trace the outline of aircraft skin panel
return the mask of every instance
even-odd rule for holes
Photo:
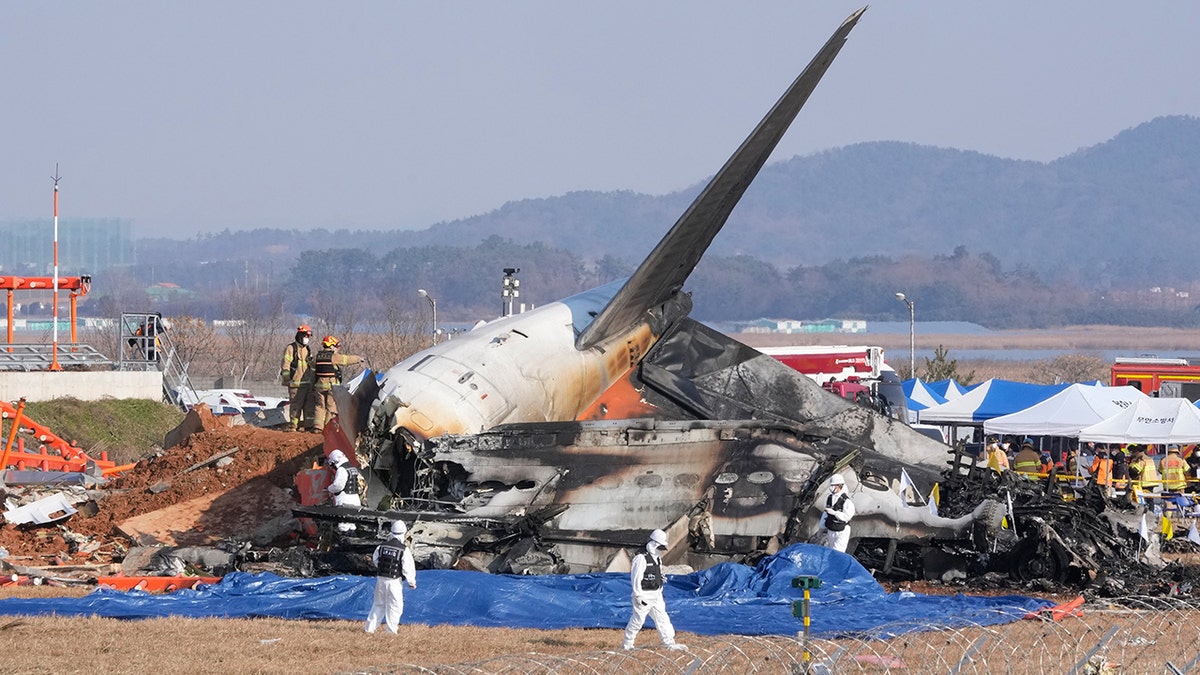
[[[443,434],[475,433],[503,423],[574,420],[610,386],[636,366],[657,338],[646,323],[634,327],[606,342],[602,348],[581,352],[574,348],[573,309],[558,301],[521,314],[494,321],[409,357],[387,371],[371,416],[384,409],[393,409],[392,431],[402,426],[420,440]]]
[[[685,212],[598,316],[584,330],[577,341],[578,349],[587,349],[603,341],[608,335],[622,331],[643,318],[647,311],[661,304],[678,292],[728,218],[731,212],[768,158],[844,44],[848,35],[864,11],[865,7],[853,14],[839,27],[810,63]]]

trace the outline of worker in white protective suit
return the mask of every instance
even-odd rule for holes
[[[339,450],[333,450],[328,457],[329,464],[335,468],[334,478],[326,490],[332,499],[335,506],[343,506],[362,507],[361,496],[364,491],[365,480],[357,468],[350,464],[344,453]],[[342,533],[351,533],[356,529],[352,522],[339,522],[337,526],[338,531]]]
[[[820,529],[825,530],[827,537],[827,546],[841,552],[845,552],[850,538],[850,522],[855,515],[855,508],[853,502],[845,490],[845,480],[841,474],[834,474],[831,478],[829,484],[829,492],[820,521]]]
[[[415,566],[413,554],[403,540],[408,529],[402,521],[396,520],[390,526],[391,536],[374,550],[373,561],[377,568],[377,572],[373,603],[366,619],[365,632],[374,633],[382,620],[389,633],[396,634],[403,609],[403,591],[402,584],[406,582],[410,589],[416,589]]]
[[[675,631],[667,613],[662,589],[665,579],[660,554],[668,548],[667,536],[663,530],[656,529],[650,535],[645,552],[640,553],[633,558],[630,577],[632,589],[632,615],[626,627],[622,647],[626,651],[634,648],[636,636],[648,615],[653,619],[663,644],[672,650],[684,650],[686,646],[675,642]]]

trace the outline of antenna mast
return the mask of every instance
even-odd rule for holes
[[[52,336],[52,361],[50,367],[50,371],[60,371],[61,367],[57,360],[58,348],[58,297],[59,279],[58,256],[58,199],[60,175],[57,162],[55,174],[51,177],[54,182],[53,209],[54,221],[53,248],[53,300],[52,319],[53,323]]]

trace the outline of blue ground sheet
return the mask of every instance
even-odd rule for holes
[[[803,625],[791,614],[792,601],[802,598],[802,591],[792,587],[793,578],[804,575],[820,576],[823,586],[811,592],[811,631],[818,636],[871,633],[883,636],[927,628],[1009,623],[1052,603],[1023,596],[941,596],[886,592],[854,558],[821,546],[798,544],[764,559],[756,567],[727,563],[690,574],[669,576],[664,592],[669,613],[677,629],[702,634],[795,635]],[[513,576],[449,570],[418,571],[416,590],[405,589],[404,623],[471,625],[485,627],[556,629],[578,627],[623,628],[630,615],[630,580],[626,573],[599,573],[553,576]],[[270,574],[232,573],[218,584],[162,595],[101,589],[81,598],[0,599],[0,615],[75,615],[135,619],[175,616],[200,617],[364,620],[371,604],[374,585],[373,577],[335,576],[312,579],[283,578]]]

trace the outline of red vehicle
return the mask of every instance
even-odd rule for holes
[[[787,346],[759,348],[760,352],[769,355],[796,370],[807,375],[819,384],[823,385],[835,379],[844,381],[852,377],[862,380],[878,379],[885,366],[883,348],[871,346]]]
[[[1118,357],[1111,368],[1111,386],[1131,385],[1138,388],[1145,394],[1189,398],[1193,400],[1200,397],[1200,364],[1193,364],[1189,359],[1179,358],[1134,357]]]
[[[907,414],[907,402],[899,379],[893,369],[884,362],[884,348],[876,346],[788,346],[759,348],[759,351],[810,377],[828,391],[866,406],[879,409],[882,413],[905,421]]]

